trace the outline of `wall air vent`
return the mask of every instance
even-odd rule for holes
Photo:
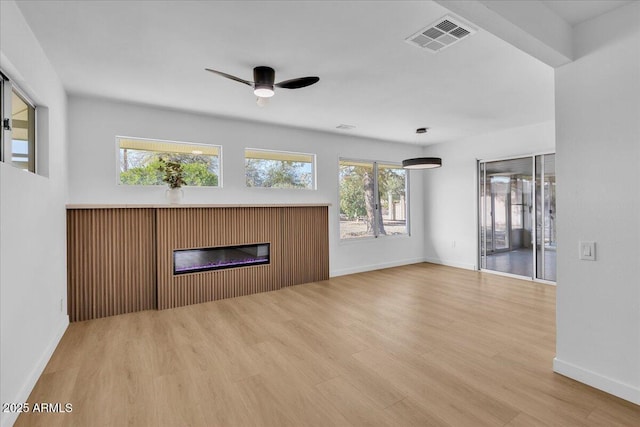
[[[469,35],[474,34],[477,30],[467,24],[463,23],[458,19],[451,16],[447,15],[410,36],[405,41],[410,44],[427,50],[436,53],[456,43]]]

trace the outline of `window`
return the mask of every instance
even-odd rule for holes
[[[279,188],[300,189],[315,189],[315,154],[273,151],[254,149],[248,149],[245,149],[245,164],[246,186],[251,187]]]
[[[220,179],[220,159],[221,147],[213,145],[154,140],[123,137],[117,137],[119,153],[119,183],[125,185],[166,185],[162,180],[162,174],[159,169],[161,159],[182,163],[187,186],[200,186],[217,187],[221,186]]]
[[[2,119],[2,138],[0,150],[1,160],[14,166],[35,173],[36,113],[34,103],[30,101],[16,85],[0,73],[1,82],[0,87],[0,115]]]
[[[339,163],[340,221],[340,239],[347,239],[408,234],[408,204],[407,199],[408,177],[406,171],[399,164],[341,159]]]

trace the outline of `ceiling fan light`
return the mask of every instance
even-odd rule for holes
[[[403,168],[408,169],[426,169],[437,168],[442,166],[442,159],[433,157],[422,157],[420,158],[414,158],[405,160],[402,162]]]
[[[254,93],[257,97],[264,98],[268,98],[273,96],[274,94],[273,86],[265,85],[256,85],[255,90],[254,88]]]

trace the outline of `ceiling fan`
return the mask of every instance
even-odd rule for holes
[[[296,78],[283,81],[278,83],[274,83],[275,79],[275,72],[273,68],[265,66],[258,66],[253,69],[254,78],[253,82],[219,71],[207,68],[206,70],[232,80],[245,84],[254,88],[254,93],[258,98],[258,105],[262,106],[266,104],[267,99],[274,95],[274,87],[289,89],[297,89],[309,86],[318,82],[320,78],[316,76]]]

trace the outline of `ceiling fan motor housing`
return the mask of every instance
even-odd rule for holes
[[[264,66],[259,66],[254,68],[254,87],[256,90],[261,89],[268,89],[272,91],[274,87],[275,73],[274,69],[270,67]]]

